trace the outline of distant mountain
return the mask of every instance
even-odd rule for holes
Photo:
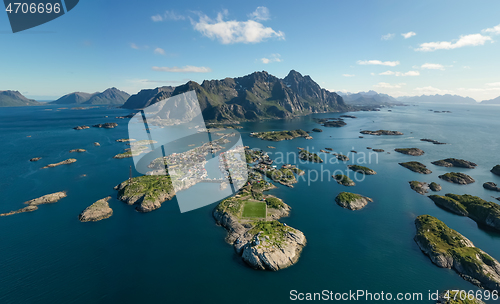
[[[127,93],[119,90],[113,87],[108,89],[101,93],[98,92],[94,93],[74,92],[63,96],[56,101],[50,102],[53,104],[91,104],[95,105],[112,104],[123,104],[131,96]]]
[[[113,87],[108,89],[101,93],[94,94],[90,99],[83,103],[86,104],[91,104],[95,105],[106,104],[124,104],[130,96],[128,93],[119,90]]]
[[[398,100],[386,94],[380,93],[371,90],[367,92],[349,93],[339,93],[339,95],[343,97],[345,103],[351,105],[373,106],[377,106],[386,104],[402,104]]]
[[[485,100],[480,103],[482,104],[500,104],[500,95],[499,97],[489,100]]]
[[[27,106],[40,105],[40,103],[32,99],[29,99],[24,96],[19,92],[17,91],[13,91],[7,90],[5,91],[0,91],[0,107],[6,107]]]
[[[78,92],[75,92],[65,95],[58,99],[50,103],[55,104],[80,104],[84,103],[97,93],[89,94],[91,93]]]
[[[425,103],[446,104],[478,104],[475,100],[469,97],[465,97],[457,95],[452,95],[448,94],[444,95],[440,95],[436,94],[437,95],[427,95],[417,96],[407,97],[409,96],[398,97],[397,99],[402,102],[407,103]]]
[[[194,90],[197,95],[203,115],[206,120],[226,121],[237,120],[252,120],[264,118],[284,118],[313,113],[345,111],[349,109],[340,96],[335,93],[323,89],[308,76],[304,76],[293,70],[283,79],[278,78],[264,71],[236,78],[226,78],[222,80],[205,80],[201,85],[192,81],[176,87],[167,86],[149,90],[142,90],[138,94],[132,95],[122,107],[132,109],[144,108],[166,98]]]

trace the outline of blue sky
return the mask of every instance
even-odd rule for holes
[[[140,1],[111,1],[83,0],[69,13],[48,23],[23,32],[12,34],[6,13],[0,13],[0,90],[17,90],[29,97],[40,99],[54,99],[73,91],[96,92],[113,86],[133,94],[141,89],[167,85],[178,85],[189,80],[219,79],[240,76],[264,70],[282,79],[292,68],[311,77],[327,90],[353,92],[373,90],[397,96],[447,93],[473,97],[478,100],[500,97],[500,26],[500,1],[283,1],[242,3],[234,1],[197,1],[181,2],[144,0]]]

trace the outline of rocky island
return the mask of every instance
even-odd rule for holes
[[[411,189],[420,194],[424,195],[429,192],[428,191],[429,187],[427,183],[423,182],[415,181],[411,181],[409,182]]]
[[[265,197],[262,193],[267,188],[259,188],[261,184],[257,177],[244,187],[233,197],[224,200],[213,210],[213,216],[217,223],[226,229],[228,233],[225,240],[233,246],[235,251],[245,263],[254,269],[276,271],[289,267],[297,262],[301,252],[306,243],[306,238],[302,232],[278,221],[280,217],[288,216],[290,209],[281,199],[270,196]]]
[[[369,202],[373,202],[373,200],[372,199],[361,195],[348,192],[340,192],[342,193],[338,194],[335,200],[338,205],[344,208],[351,210],[358,210],[364,208],[368,203]]]
[[[446,194],[446,196],[432,195],[428,197],[438,206],[453,213],[463,216],[466,216],[472,219],[478,223],[494,229],[500,232],[500,205],[492,202],[488,202],[476,196],[466,195]]]
[[[426,153],[422,150],[417,148],[398,148],[394,151],[404,154],[414,156],[420,156]]]
[[[347,167],[351,170],[356,172],[359,173],[367,175],[373,175],[377,174],[375,171],[369,168],[363,166],[357,165],[348,165]]]
[[[68,152],[71,153],[78,152],[79,153],[86,152],[86,150],[84,149],[73,149]]]
[[[166,175],[147,175],[145,176],[135,177],[130,180],[125,181],[114,187],[115,190],[118,190],[118,199],[129,205],[137,205],[136,210],[140,212],[149,212],[160,208],[162,203],[172,198],[175,194],[171,181],[170,176]]]
[[[442,190],[442,186],[441,185],[434,182],[432,182],[429,186],[430,189],[435,192],[438,192]]]
[[[63,192],[58,192],[50,194],[34,199],[25,202],[24,204],[28,206],[15,211],[13,211],[6,213],[0,214],[0,216],[7,216],[15,214],[27,212],[31,212],[37,210],[39,205],[46,204],[54,203],[67,196],[66,191],[61,191]]]
[[[429,215],[421,215],[416,218],[415,223],[417,231],[414,239],[424,254],[428,255],[432,262],[440,267],[453,269],[461,275],[466,280],[481,287],[491,290],[500,290],[500,263],[483,251],[475,246],[471,241],[436,218]]]
[[[318,128],[313,128],[312,131],[315,132],[323,132],[323,130]]]
[[[484,189],[500,192],[500,188],[498,187],[496,183],[491,182],[487,182],[483,184],[483,188],[486,188]]]
[[[457,167],[474,169],[477,165],[475,163],[461,159],[451,158],[441,160],[432,162],[432,164],[439,166],[446,167]]]
[[[102,128],[111,129],[116,127],[119,125],[116,123],[106,123],[102,124],[97,124],[92,126],[98,128]]]
[[[439,178],[449,182],[464,185],[474,183],[475,181],[472,177],[468,175],[463,173],[451,172],[452,173],[447,173],[443,175],[440,175]]]
[[[58,163],[50,164],[46,166],[42,167],[42,169],[50,168],[55,167],[62,165],[70,164],[73,163],[77,161],[76,159],[69,159],[62,161]]]
[[[31,157],[30,162],[35,162],[40,160],[42,158],[40,157],[34,157],[36,158],[32,158]]]
[[[372,135],[380,136],[381,135],[405,135],[401,132],[397,131],[384,130],[380,130],[374,131],[365,130],[360,132],[361,134]]]
[[[347,176],[342,174],[338,174],[333,176],[332,176],[337,182],[338,184],[346,186],[355,186],[355,182]]]
[[[312,153],[306,150],[301,150],[299,153],[299,159],[300,159],[312,162],[322,163],[323,161],[316,153]]]
[[[85,209],[79,216],[79,220],[82,222],[98,221],[104,219],[111,217],[113,213],[113,211],[109,206],[108,200],[112,197],[107,197],[97,201]]]
[[[302,137],[306,138],[310,137],[308,133],[306,131],[299,129],[291,131],[280,131],[258,132],[254,132],[250,133],[250,136],[253,137],[259,138],[263,140],[273,141],[277,141],[290,140],[295,138]]]
[[[80,126],[77,126],[73,128],[75,130],[79,130],[88,129],[91,127],[84,125]]]
[[[447,143],[443,143],[435,140],[430,139],[426,139],[426,138],[424,139],[420,139],[420,141],[429,142],[430,142],[437,145],[443,145]]]
[[[423,164],[419,162],[414,161],[410,161],[412,162],[408,162],[400,163],[398,164],[414,172],[416,172],[422,174],[431,174],[432,172],[431,170],[427,169],[427,167]]]
[[[497,166],[494,166],[491,170],[492,173],[496,175],[500,176],[500,165],[495,165]]]
[[[336,128],[342,127],[347,125],[343,119],[341,118],[314,118],[313,120],[317,123],[318,123],[325,127],[338,127]]]

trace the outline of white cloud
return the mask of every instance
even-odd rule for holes
[[[412,31],[409,31],[411,32],[405,33],[400,34],[406,39],[410,38],[411,37],[416,35],[416,33]]]
[[[265,64],[271,63],[274,62],[280,62],[282,61],[281,56],[280,54],[273,54],[269,57],[271,58],[261,58],[260,61]]]
[[[450,91],[441,89],[435,88],[431,86],[426,86],[428,87],[420,87],[413,89],[416,91],[420,94],[423,95],[428,95],[443,94],[447,94],[451,93]]]
[[[255,20],[259,20],[264,21],[270,19],[270,13],[268,8],[267,7],[259,6],[254,12],[248,15],[249,18]]]
[[[355,77],[355,75],[353,74],[342,74],[342,76],[347,77]]]
[[[388,34],[382,36],[381,39],[382,40],[390,40],[394,38],[395,34],[392,33],[388,33]]]
[[[374,85],[373,86],[373,87],[378,88],[384,88],[389,89],[400,88],[405,85],[406,85],[406,83],[392,84],[387,83],[383,82],[379,82],[378,84]]]
[[[214,20],[203,14],[199,14],[199,20],[198,22],[191,20],[194,28],[205,36],[210,38],[219,40],[222,44],[243,43],[258,43],[263,41],[268,38],[272,38],[285,39],[285,34],[280,31],[276,31],[269,27],[266,27],[261,23],[254,20],[240,21],[233,20],[227,21],[224,20],[225,15],[228,15],[227,10],[217,14],[217,18]]]
[[[385,62],[378,60],[365,60],[363,61],[359,60],[358,62],[357,60],[357,64],[362,65],[378,65],[391,66],[393,67],[398,65],[401,63],[398,61],[383,61]]]
[[[492,27],[494,28],[488,28],[481,31],[484,33],[491,33],[495,35],[500,35],[500,23],[499,25]]]
[[[445,70],[444,66],[440,64],[428,63],[424,63],[420,68],[424,69],[441,70]]]
[[[139,49],[139,47],[134,43],[130,43],[130,47],[133,49]]]
[[[396,72],[388,70],[388,71],[380,73],[378,74],[381,75],[387,75],[402,76],[418,76],[421,74],[417,71],[400,72]]]
[[[167,9],[164,14],[160,15],[160,14],[155,15],[151,17],[152,21],[157,22],[165,21],[168,20],[172,20],[176,21],[181,20],[185,20],[186,18],[185,16],[181,15],[178,14],[173,11],[168,11]]]
[[[160,48],[156,48],[154,51],[155,54],[165,55],[166,54],[164,50],[165,49]]]
[[[463,66],[464,69],[471,69],[471,67],[469,66]]]
[[[450,42],[451,41],[431,42],[420,44],[420,48],[414,49],[417,51],[421,51],[426,52],[433,51],[441,49],[454,49],[463,47],[468,46],[473,46],[484,45],[488,41],[492,41],[492,38],[488,36],[484,36],[480,34],[472,34],[468,35],[463,35],[457,40]]]
[[[500,87],[500,82],[497,82],[493,83],[487,83],[486,86],[491,87]]]
[[[180,67],[161,67],[153,66],[151,70],[164,72],[185,73],[205,73],[213,71],[209,68],[205,67],[200,67],[192,66],[186,65],[188,66]]]

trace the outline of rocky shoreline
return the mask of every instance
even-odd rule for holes
[[[449,193],[444,196],[434,195],[428,197],[438,206],[455,214],[468,217],[472,219],[478,223],[494,229],[500,232],[500,205],[492,202],[488,202],[478,197],[469,195],[458,195]]]
[[[437,176],[441,179],[452,183],[463,185],[474,183],[475,181],[472,177],[468,175],[463,173],[451,172],[452,173],[447,173],[443,175]]]
[[[125,181],[114,187],[115,190],[118,190],[118,194],[117,198],[129,205],[137,205],[136,210],[140,212],[149,212],[160,208],[162,203],[171,199],[175,194],[171,181],[169,176],[161,175],[144,175],[146,176],[135,177],[130,180]]]
[[[28,206],[15,211],[13,211],[6,213],[0,214],[0,216],[7,216],[15,214],[27,212],[31,212],[37,210],[39,205],[46,204],[54,203],[67,196],[67,193],[64,191],[60,192],[58,192],[50,194],[45,195],[41,197],[24,202],[24,204]]]
[[[113,213],[113,211],[109,206],[108,200],[112,197],[107,197],[97,201],[85,209],[79,216],[79,220],[82,222],[88,222],[92,221],[93,222],[102,220],[111,217]]]
[[[466,280],[478,286],[491,290],[500,290],[500,263],[482,250],[474,246],[472,242],[459,233],[445,225],[443,222],[429,215],[420,215],[415,221],[417,232],[414,240],[420,248],[431,260],[435,264],[439,267],[453,269],[458,273]]]
[[[369,202],[373,202],[373,199],[357,194],[352,193],[348,192],[340,192],[335,199],[336,203],[340,206],[346,209],[353,210],[358,210],[364,208]]]
[[[457,167],[473,169],[478,166],[475,163],[461,159],[451,158],[441,160],[432,162],[431,163],[438,166],[447,167]]]
[[[65,165],[73,163],[77,161],[76,159],[68,159],[63,161],[62,161],[58,163],[50,164],[43,167],[41,168],[43,169],[56,167],[61,165]]]
[[[410,162],[400,163],[398,164],[414,172],[422,174],[431,174],[432,172],[431,170],[427,169],[427,167],[423,164],[419,162],[414,161]]]
[[[396,152],[408,155],[415,156],[420,156],[426,153],[422,150],[418,148],[398,148],[394,150],[396,151]]]
[[[270,217],[270,220],[255,220],[242,217],[243,203],[253,196],[252,186],[249,185],[238,194],[221,202],[213,211],[213,216],[217,224],[225,228],[228,233],[226,239],[227,242],[232,245],[236,253],[241,257],[244,262],[252,268],[259,270],[277,271],[291,266],[297,262],[300,256],[301,251],[306,244],[306,239],[303,233],[278,221],[281,217],[288,216],[291,208],[279,199],[275,198],[271,201],[269,196],[265,199],[267,207],[266,217]]]

